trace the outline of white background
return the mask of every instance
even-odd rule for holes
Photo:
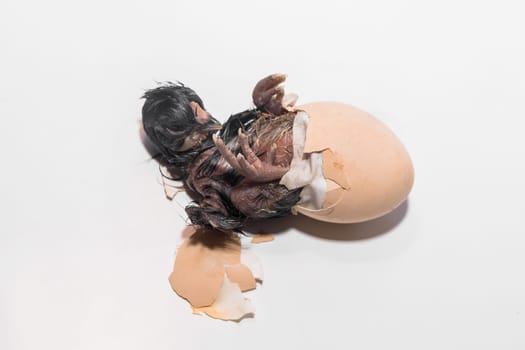
[[[1,120],[0,269],[0,349],[220,349],[525,349],[525,226],[523,220],[525,189],[525,32],[524,9],[520,1],[322,1],[297,3],[277,1],[85,1],[2,1],[0,8],[0,116]],[[262,228],[277,234],[275,242],[255,247],[265,267],[266,281],[249,296],[257,307],[256,317],[235,324],[192,315],[188,305],[171,291],[167,279],[184,224],[176,203],[164,199],[157,167],[139,142],[140,95],[157,81],[180,80],[200,93],[208,109],[220,120],[251,106],[251,88],[260,77],[273,72],[288,73],[287,90],[300,94],[300,102],[335,100],[351,103],[381,118],[392,128],[412,154],[417,178],[408,203],[385,218],[357,225],[335,226],[300,218],[280,220]]]

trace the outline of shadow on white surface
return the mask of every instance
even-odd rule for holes
[[[302,215],[293,216],[272,220],[254,222],[253,224],[249,225],[246,231],[251,233],[266,232],[274,234],[278,234],[286,231],[290,229],[295,229],[307,234],[323,239],[339,241],[353,241],[370,239],[387,233],[393,230],[403,219],[406,215],[409,205],[409,200],[405,200],[401,205],[391,212],[379,218],[364,222],[351,224],[338,224],[323,222],[311,219]]]

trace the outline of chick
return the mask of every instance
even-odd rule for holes
[[[263,78],[255,87],[252,96],[256,108],[232,115],[223,126],[207,112],[201,99],[192,89],[181,84],[167,83],[144,93],[145,102],[142,111],[143,126],[149,141],[158,148],[157,160],[167,167],[174,178],[181,181],[194,202],[185,208],[192,223],[207,228],[225,231],[240,231],[248,220],[284,216],[290,214],[292,207],[299,201],[301,188],[290,190],[279,184],[280,178],[288,171],[293,154],[293,139],[292,130],[295,113],[287,111],[286,107],[293,103],[294,98],[288,99],[284,97],[284,91],[280,84],[287,78],[279,73]]]

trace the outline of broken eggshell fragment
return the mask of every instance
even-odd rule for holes
[[[197,228],[194,233],[183,242],[177,252],[173,271],[168,279],[174,291],[190,303],[195,313],[204,313],[212,317],[227,320],[237,320],[254,313],[254,309],[250,301],[243,297],[242,292],[256,288],[256,281],[262,281],[262,270],[258,261],[251,251],[242,248],[241,241],[237,234],[218,231],[211,231],[201,228]]]
[[[224,277],[224,282],[218,294],[216,299],[212,305],[198,308],[193,307],[193,312],[196,314],[204,313],[213,318],[225,320],[231,320],[236,321],[250,315],[254,314],[255,310],[250,300],[246,299],[243,295],[237,284],[230,281],[226,274]]]

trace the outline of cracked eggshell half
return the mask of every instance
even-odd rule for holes
[[[305,111],[309,117],[305,140],[304,153],[322,152],[323,164],[323,174],[326,181],[327,189],[322,208],[317,210],[299,206],[295,208],[297,212],[318,220],[337,223],[352,223],[366,221],[386,214],[401,204],[407,197],[412,187],[414,179],[414,171],[411,159],[406,149],[393,132],[382,122],[368,113],[346,104],[333,102],[317,102],[296,107],[296,110]]]

